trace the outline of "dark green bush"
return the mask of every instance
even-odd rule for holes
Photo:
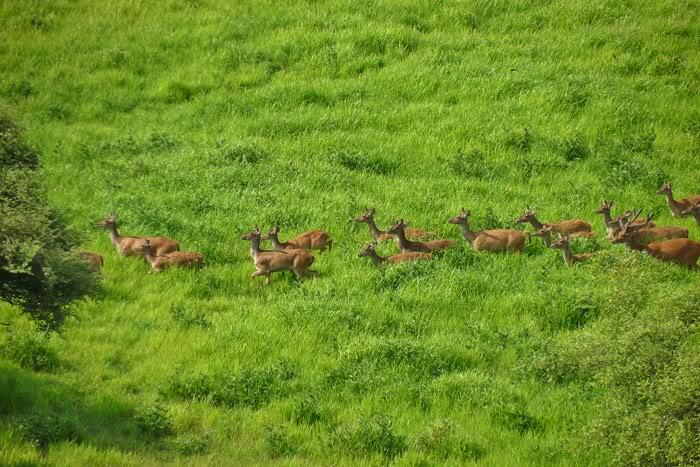
[[[293,455],[297,451],[296,442],[290,434],[285,426],[268,426],[266,432],[266,446],[269,456],[273,458],[284,457]]]
[[[538,420],[527,412],[521,407],[510,405],[504,405],[497,408],[493,411],[491,416],[494,423],[509,429],[516,430],[522,434],[531,431],[537,432],[544,430],[544,425]]]
[[[318,398],[312,395],[306,395],[298,401],[293,410],[293,419],[296,424],[301,424],[312,425],[318,422],[322,419],[322,414]]]
[[[386,459],[390,460],[404,453],[408,447],[406,436],[396,432],[391,419],[387,416],[379,414],[369,417],[363,417],[357,424],[336,429],[330,436],[330,447],[352,456],[380,454]]]
[[[63,441],[79,441],[81,437],[76,424],[73,420],[65,417],[52,414],[42,413],[33,413],[20,419],[17,428],[22,437],[28,441],[36,445],[38,449],[44,452],[48,450],[50,444]]]
[[[160,404],[157,404],[141,410],[137,416],[137,423],[142,433],[152,438],[158,438],[172,434],[173,430],[172,421],[168,415],[166,407]]]
[[[56,369],[59,365],[59,361],[56,352],[48,346],[48,337],[42,334],[22,335],[11,333],[5,346],[0,349],[0,355],[20,365],[21,367],[35,371],[51,371]]]
[[[24,143],[19,129],[6,117],[0,115],[0,299],[20,306],[37,320],[45,322],[50,328],[55,329],[62,323],[67,312],[65,306],[72,301],[94,291],[97,287],[98,275],[91,272],[86,264],[69,251],[79,242],[75,234],[66,228],[56,213],[48,205],[46,194],[39,168],[38,153]]]
[[[209,328],[211,325],[210,321],[205,317],[204,313],[199,310],[188,310],[187,306],[181,303],[176,303],[171,306],[170,310],[170,314],[173,320],[186,328],[194,327]]]
[[[173,440],[172,444],[175,450],[180,454],[184,456],[202,455],[206,453],[210,442],[209,436],[206,433],[201,435],[194,435],[178,437],[177,439]]]

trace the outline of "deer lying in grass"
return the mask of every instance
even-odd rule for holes
[[[620,220],[620,231],[613,241],[613,243],[625,243],[630,249],[638,251],[645,251],[654,257],[662,261],[673,262],[687,267],[690,269],[698,269],[697,262],[700,257],[700,242],[695,241],[684,238],[677,238],[645,244],[640,242],[638,236],[641,229],[631,226],[631,221],[624,221]]]
[[[657,194],[661,194],[666,196],[667,203],[674,217],[686,217],[691,214],[684,214],[684,212],[700,202],[700,195],[695,195],[679,200],[674,200],[671,185],[669,181],[665,181],[659,190],[656,191]]]
[[[693,206],[683,211],[682,213],[684,216],[688,216],[692,215],[695,219],[697,224],[700,225],[700,203],[698,203]]]
[[[455,244],[454,241],[445,239],[420,242],[408,240],[405,235],[405,230],[408,224],[404,223],[403,219],[395,221],[387,232],[396,235],[398,245],[402,253],[411,252],[411,251],[429,253],[433,251],[445,249]]]
[[[299,280],[303,280],[307,276],[307,271],[313,262],[313,255],[304,256],[295,254],[287,251],[276,251],[262,250],[260,247],[261,235],[258,225],[254,230],[242,236],[241,239],[251,241],[250,255],[257,270],[250,277],[265,276],[265,285],[270,285],[270,275],[275,272],[292,270]]]
[[[608,239],[611,239],[615,237],[619,231],[619,220],[630,214],[629,212],[625,212],[622,216],[612,219],[611,214],[611,209],[613,205],[613,201],[607,201],[604,199],[602,205],[597,209],[594,212],[598,214],[602,214],[604,217],[604,221],[608,234]],[[641,224],[646,221],[640,220],[636,220],[635,223]],[[652,222],[648,226],[653,227],[656,225]]]
[[[89,252],[79,252],[78,254],[80,259],[85,262],[90,270],[96,272],[100,271],[104,264],[104,260],[102,256],[98,254]]]
[[[179,243],[166,237],[134,237],[132,236],[126,237],[118,235],[117,226],[117,221],[115,215],[111,214],[96,225],[109,231],[110,239],[120,255],[125,256],[129,256],[142,255],[141,250],[145,240],[149,240],[153,252],[155,256],[159,256],[179,250]]]
[[[628,231],[633,231],[637,242],[645,244],[653,242],[676,238],[688,238],[689,231],[686,228],[674,226],[662,226],[650,227],[652,221],[653,213],[648,214],[647,218],[642,222],[633,222],[640,216],[641,210],[637,211],[633,211],[629,216],[625,215],[619,222],[620,225],[629,224]]]
[[[358,257],[370,257],[375,265],[375,266],[379,266],[384,263],[389,263],[394,264],[402,262],[426,259],[431,259],[432,255],[429,253],[416,252],[412,251],[401,253],[385,257],[378,254],[375,249],[377,241],[367,243],[363,249],[358,253]]]
[[[166,269],[174,267],[193,267],[200,268],[205,266],[204,257],[201,253],[176,251],[157,256],[153,247],[149,239],[145,239],[143,243],[137,250],[143,254],[145,258],[151,266],[153,272],[160,272]]]
[[[278,241],[279,226],[277,225],[270,229],[267,235],[261,237],[261,240],[270,240],[275,251],[284,251],[305,258],[302,262],[308,262],[309,266],[311,266],[316,258],[307,250],[302,248],[298,248],[286,242],[283,244]]]
[[[529,222],[534,228],[536,232],[546,225],[551,225],[553,231],[565,235],[579,234],[578,235],[590,236],[592,231],[592,227],[590,223],[582,220],[568,220],[544,224],[539,221],[536,217],[536,212],[532,210],[528,207],[526,212],[517,221],[518,224]]]
[[[294,238],[285,242],[279,242],[285,248],[302,248],[308,250],[318,249],[321,252],[327,249],[330,253],[333,243],[333,242],[327,232],[320,230],[313,230],[305,232]],[[274,228],[276,236],[279,232],[279,226],[275,226]]]
[[[553,226],[549,224],[545,224],[541,229],[537,230],[534,234],[536,236],[542,238],[544,244],[547,248],[551,247],[551,236],[553,232]],[[566,236],[569,237],[574,238],[591,238],[595,236],[595,232],[576,232],[572,234]]]
[[[354,218],[354,221],[360,223],[366,223],[368,226],[373,240],[379,242],[395,238],[395,236],[379,229],[378,228],[374,220],[375,208],[366,208],[363,214]],[[407,227],[404,231],[407,239],[414,240],[422,240],[429,239],[435,236],[434,233],[415,228]]]
[[[569,238],[566,236],[560,236],[558,240],[551,244],[551,248],[558,249],[562,249],[565,263],[569,266],[572,266],[576,263],[585,261],[589,259],[595,255],[595,253],[588,253],[574,254],[571,252]]]
[[[460,214],[451,218],[448,222],[451,224],[459,225],[465,239],[472,247],[475,251],[515,251],[520,252],[524,251],[525,243],[529,236],[527,232],[511,229],[496,229],[476,231],[471,231],[469,225],[468,220],[471,212],[462,208]]]

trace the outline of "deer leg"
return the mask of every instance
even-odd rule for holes
[[[265,286],[270,285],[270,275],[269,271],[266,275],[265,273]]]

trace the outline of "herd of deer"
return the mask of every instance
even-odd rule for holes
[[[631,250],[644,251],[661,260],[677,263],[692,269],[698,269],[697,261],[700,256],[700,242],[688,240],[688,229],[674,226],[659,227],[652,221],[653,213],[640,220],[641,210],[626,212],[614,219],[611,214],[613,203],[603,200],[603,204],[594,213],[603,214],[609,240],[613,243],[625,243]],[[250,253],[255,269],[251,277],[264,276],[266,285],[270,283],[270,275],[275,272],[292,271],[301,281],[306,277],[315,259],[311,250],[330,251],[333,245],[328,233],[321,230],[308,231],[286,242],[279,242],[279,226],[275,226],[264,236],[257,227],[240,238],[251,242]],[[410,227],[402,220],[394,222],[387,231],[380,230],[374,221],[375,209],[368,209],[353,220],[368,225],[372,239],[357,255],[361,257],[367,256],[376,264],[432,259],[432,252],[445,249],[455,245],[454,241],[445,239],[431,240],[435,235],[430,232]],[[143,256],[156,273],[170,267],[204,267],[204,256],[199,253],[179,251],[179,242],[165,237],[125,237],[118,234],[116,216],[111,215],[96,225],[109,231],[111,241],[121,256]],[[590,258],[594,253],[573,254],[570,247],[570,238],[595,236],[590,222],[579,220],[568,220],[545,224],[537,220],[536,212],[529,208],[518,220],[517,224],[530,223],[535,230],[534,235],[541,238],[547,247],[563,250],[564,261],[569,266]],[[469,224],[470,211],[462,208],[461,212],[448,220],[450,224],[459,225],[464,238],[475,251],[495,252],[502,251],[523,252],[530,235],[527,231],[509,229],[471,230]],[[679,200],[674,200],[670,183],[666,181],[656,194],[664,194],[673,216],[682,218],[692,216],[700,226],[700,194]],[[395,239],[401,252],[390,256],[380,256],[375,249],[378,242]],[[81,253],[81,257],[96,270],[103,265],[103,257],[93,253]],[[270,240],[274,250],[265,250],[260,248],[261,240]],[[559,237],[552,242],[552,233]]]

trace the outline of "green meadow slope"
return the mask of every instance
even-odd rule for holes
[[[105,255],[101,294],[76,303],[61,332],[48,338],[15,307],[0,305],[0,378],[0,460],[3,465],[119,465],[379,464],[426,465],[476,463],[486,465],[692,464],[699,461],[700,275],[605,242],[601,216],[592,213],[603,197],[616,201],[615,214],[633,207],[656,213],[657,223],[688,227],[692,239],[700,239],[700,228],[690,219],[673,219],[656,189],[669,178],[678,197],[700,192],[699,26],[697,1],[529,1],[525,0],[289,2],[201,0],[127,1],[0,1],[0,106],[25,128],[26,139],[41,153],[51,202],[84,238],[84,249]],[[529,204],[545,221],[580,217],[593,222],[598,238],[575,242],[576,251],[600,251],[591,262],[567,269],[559,256],[533,237],[522,254],[478,254],[469,249],[449,219],[463,206],[471,210],[474,227],[511,227]],[[253,268],[242,235],[258,224],[265,230],[278,222],[282,238],[318,227],[330,232],[336,248],[315,258],[316,279],[299,284],[290,274],[275,275],[269,288],[249,278]],[[459,243],[434,260],[378,270],[356,253],[370,237],[366,226],[349,221],[367,206],[375,207],[380,228],[399,217]],[[112,211],[119,215],[122,234],[170,235],[185,249],[206,254],[207,269],[150,274],[144,262],[118,256],[96,222]]]

